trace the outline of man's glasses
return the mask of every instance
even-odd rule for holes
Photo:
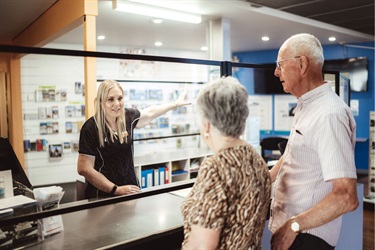
[[[280,60],[275,62],[276,64],[276,68],[279,70],[281,70],[281,66],[280,62],[281,62],[294,59],[302,57],[300,56],[295,56],[293,57],[292,57]]]

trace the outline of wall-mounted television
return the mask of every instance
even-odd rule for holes
[[[283,87],[281,83],[279,78],[274,75],[275,68],[275,64],[262,64],[263,68],[262,69],[258,68],[253,69],[254,75],[254,93],[257,94],[288,94],[284,92]]]
[[[350,79],[350,90],[356,92],[364,92],[368,91],[368,61],[366,57],[358,57],[356,58],[350,58],[335,60],[325,60],[323,69],[328,70],[339,71],[343,75]]]

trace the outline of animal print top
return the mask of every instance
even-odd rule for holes
[[[189,235],[191,231],[191,225],[196,225],[207,228],[221,231],[219,242],[218,249],[260,249],[262,234],[264,228],[270,200],[271,182],[268,169],[262,158],[251,145],[242,145],[235,147],[224,149],[204,161],[201,166],[195,183],[191,191],[184,201],[181,208],[184,220],[184,237],[183,246],[189,239]]]

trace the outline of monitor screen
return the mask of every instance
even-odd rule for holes
[[[0,137],[0,171],[9,170],[11,170],[13,179],[14,180],[26,186],[32,190],[32,186],[17,157],[8,139]]]
[[[323,70],[330,70],[339,71],[343,75],[350,79],[350,90],[356,92],[366,92],[368,89],[368,61],[366,57],[360,57],[356,58],[349,58],[337,60],[325,60]]]
[[[284,90],[279,78],[274,75],[275,68],[275,64],[264,64],[265,68],[264,69],[256,68],[254,70],[254,93],[257,94],[287,94]]]

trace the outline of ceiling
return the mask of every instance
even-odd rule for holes
[[[152,0],[155,2],[166,3],[176,9],[190,10],[203,15],[203,22],[199,24],[187,24],[179,22],[165,20],[162,24],[156,25],[151,22],[151,18],[142,16],[115,11],[112,8],[112,1],[106,0],[99,0],[99,5],[97,21],[97,35],[106,35],[106,40],[97,41],[97,45],[111,45],[127,47],[148,48],[154,48],[154,42],[158,40],[163,41],[163,49],[199,50],[201,46],[207,45],[207,32],[210,21],[223,18],[230,23],[230,36],[231,52],[278,49],[283,41],[295,33],[305,32],[313,34],[319,38],[323,44],[330,44],[327,37],[334,36],[338,39],[334,43],[374,42],[374,0],[314,0],[308,1],[292,0],[176,0]],[[45,11],[58,0],[0,0],[0,42],[10,40],[15,37]],[[60,43],[83,43],[83,27],[78,27],[54,41]],[[270,40],[266,43],[261,40],[261,36],[269,36]]]
[[[372,35],[374,35],[374,0],[313,0],[308,1],[292,0],[249,0],[248,2],[265,6],[300,16],[342,27]]]

